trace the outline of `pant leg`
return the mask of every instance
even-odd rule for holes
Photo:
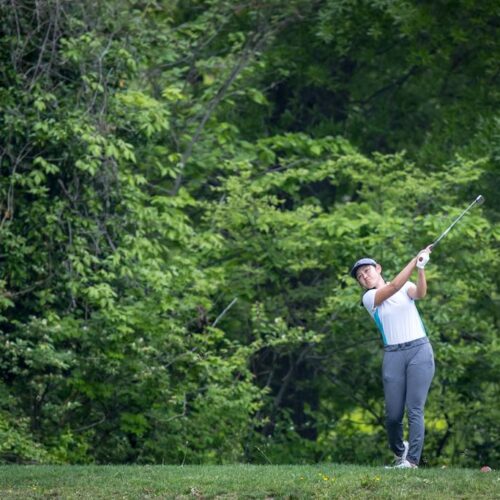
[[[423,447],[425,434],[424,417],[424,407],[435,370],[433,352],[431,344],[427,343],[410,350],[411,351],[416,351],[411,353],[411,358],[408,360],[407,373],[406,401],[409,429],[409,450],[407,458],[410,462],[417,464],[419,463]]]
[[[390,449],[398,456],[402,456],[404,451],[403,438],[403,419],[406,395],[406,378],[405,357],[402,351],[384,352],[382,371],[386,414],[386,426]]]

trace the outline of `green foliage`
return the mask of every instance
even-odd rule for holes
[[[1,412],[0,415],[0,437],[1,441],[0,450],[0,463],[8,463],[12,462],[23,463],[41,463],[53,461],[53,457],[49,457],[46,451],[33,438],[29,433],[27,417],[21,421],[13,421],[8,413]]]
[[[278,1],[258,4],[227,1],[162,2],[63,0],[57,2],[1,4],[0,86],[0,361],[1,367],[0,460],[7,462],[100,463],[188,463],[352,461],[380,463],[385,449],[378,337],[365,311],[359,307],[360,291],[346,272],[359,255],[374,255],[390,279],[420,249],[431,242],[480,191],[488,203],[468,215],[435,252],[429,267],[429,296],[420,306],[435,349],[438,368],[428,407],[427,461],[470,465],[497,461],[499,281],[498,177],[500,152],[496,67],[498,40],[492,35],[496,5],[462,2],[450,17],[446,5],[399,2]]]

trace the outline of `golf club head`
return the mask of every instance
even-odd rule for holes
[[[482,195],[478,195],[475,201],[475,202],[477,205],[481,205],[483,204],[485,200],[483,196]]]

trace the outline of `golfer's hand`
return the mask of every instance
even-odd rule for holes
[[[430,258],[431,247],[429,246],[420,252],[417,256],[417,258],[416,267],[420,269],[424,269]]]

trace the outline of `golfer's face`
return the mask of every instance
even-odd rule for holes
[[[365,265],[358,268],[356,274],[357,280],[363,288],[369,289],[374,288],[377,283],[379,278],[379,274],[375,266],[371,265]]]

